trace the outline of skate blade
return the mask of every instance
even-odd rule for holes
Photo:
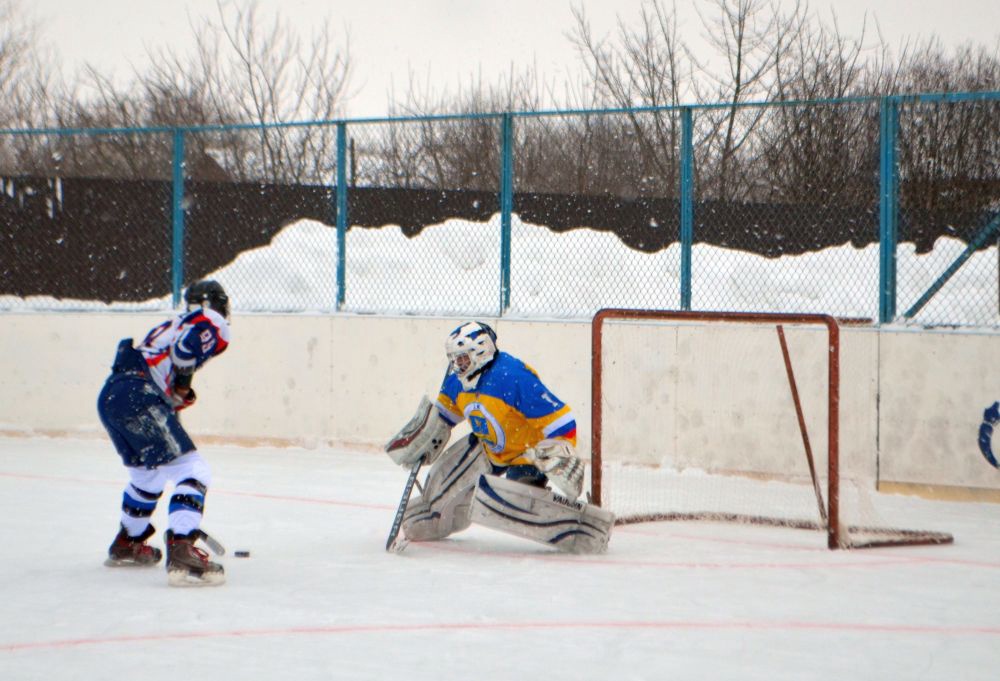
[[[216,573],[205,573],[199,576],[186,571],[168,571],[168,585],[175,587],[190,587],[217,586],[225,583],[225,576],[224,572]]]
[[[117,559],[109,557],[102,563],[108,567],[115,567],[138,568],[153,567],[157,565],[160,561],[150,562],[139,562],[129,559]]]

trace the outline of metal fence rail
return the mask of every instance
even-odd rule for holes
[[[0,130],[0,310],[165,309],[178,304],[184,284],[205,276],[217,277],[230,289],[234,310],[246,312],[335,312],[588,318],[604,307],[832,314],[884,323],[1000,327],[1000,93],[950,93],[876,98],[614,110],[523,112],[188,128]]]

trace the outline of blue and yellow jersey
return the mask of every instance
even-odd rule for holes
[[[530,463],[519,455],[545,438],[564,438],[576,446],[576,421],[569,407],[549,391],[532,368],[517,358],[504,352],[498,352],[497,356],[482,374],[475,389],[471,391],[465,391],[456,375],[450,372],[445,376],[437,402],[438,411],[453,426],[468,418],[473,433],[479,438],[491,460],[499,465],[516,465]]]

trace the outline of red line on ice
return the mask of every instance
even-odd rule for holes
[[[336,625],[218,631],[196,631],[159,634],[116,636],[0,644],[0,650],[7,652],[144,642],[159,642],[180,640],[317,635],[415,633],[435,631],[561,630],[580,630],[621,629],[674,631],[682,630],[722,631],[727,630],[762,631],[805,631],[897,634],[901,635],[1000,636],[1000,626],[965,626],[911,625],[896,623],[871,623],[784,621],[771,622],[761,621],[678,621],[532,622],[466,623],[462,622],[413,624],[409,625],[379,624]]]

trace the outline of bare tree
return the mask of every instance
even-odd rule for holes
[[[218,22],[192,26],[196,51],[187,58],[172,48],[151,52],[149,69],[135,72],[133,82],[123,88],[90,65],[83,71],[77,96],[62,102],[55,118],[64,127],[184,127],[259,124],[247,129],[208,130],[187,136],[188,171],[205,179],[261,180],[287,182],[328,182],[335,172],[335,130],[329,125],[300,126],[287,124],[302,121],[330,121],[340,112],[346,100],[350,77],[349,43],[340,51],[324,24],[307,43],[279,15],[270,23],[261,19],[257,4],[217,1]],[[89,157],[96,164],[91,173],[109,165],[118,171],[158,177],[170,171],[170,136],[135,138],[127,134],[76,141],[76,146],[90,148]],[[116,150],[95,150],[95,145],[112,145]],[[75,155],[84,163],[82,150]],[[137,148],[149,141],[148,149]]]
[[[0,74],[4,74],[0,80],[0,127],[17,127],[20,122],[16,102],[23,97],[28,58],[32,42],[17,19],[16,8],[16,0],[0,0]],[[16,172],[17,167],[18,148],[23,146],[22,140],[9,136],[3,136],[0,140],[0,170],[5,173]]]
[[[729,106],[699,116],[699,145],[701,149],[699,168],[700,185],[704,193],[720,199],[749,199],[755,179],[751,173],[755,166],[756,150],[751,138],[764,116],[763,108],[746,106],[747,102],[768,100],[774,97],[776,84],[775,69],[780,57],[801,32],[806,21],[806,14],[800,1],[786,13],[771,0],[712,0],[716,11],[714,18],[701,14],[706,39],[721,64],[719,68],[705,60],[699,64],[700,74],[707,79],[708,85],[699,84],[696,89],[699,101],[724,103]]]
[[[785,50],[775,54],[773,98],[779,102],[809,101],[811,104],[778,106],[767,110],[767,118],[760,130],[759,183],[753,198],[788,203],[872,205],[877,197],[873,187],[878,139],[878,102],[841,102],[823,101],[865,95],[880,87],[880,79],[888,75],[889,53],[883,42],[879,42],[870,47],[865,46],[866,27],[862,26],[859,39],[852,38],[842,33],[835,13],[829,25],[817,20],[810,21],[792,36]]]
[[[638,28],[633,30],[619,17],[616,42],[595,36],[582,8],[574,8],[574,27],[568,36],[594,80],[595,99],[600,105],[619,108],[678,106],[693,90],[692,73],[694,64],[689,47],[679,37],[675,7],[656,0],[641,7]],[[628,111],[625,115],[628,127],[614,131],[630,142],[623,147],[607,135],[587,136],[592,142],[602,138],[613,146],[597,153],[619,178],[631,178],[636,193],[673,194],[678,183],[680,127],[678,117],[672,114]],[[612,150],[637,154],[629,166],[636,170],[621,176],[624,159]]]
[[[41,33],[38,23],[27,16],[20,0],[0,0],[0,128],[27,128],[44,127],[49,121],[48,116],[56,99],[58,84],[52,64],[51,53],[41,41]],[[20,174],[29,173],[38,156],[33,151],[35,137],[30,135],[7,136],[0,139],[0,168],[5,172]]]
[[[901,201],[904,208],[957,213],[989,209],[995,212],[1000,204],[1000,148],[1000,103],[994,101],[924,102],[919,100],[905,101],[900,110],[899,148],[900,154]],[[896,79],[900,93],[993,92],[1000,90],[1000,47],[967,44],[956,48],[949,54],[937,39],[928,39],[899,63]]]
[[[349,36],[343,53],[334,49],[329,30],[325,23],[307,44],[278,16],[269,29],[261,24],[256,3],[245,7],[224,6],[220,1],[219,10],[222,38],[231,57],[225,64],[213,63],[204,57],[223,48],[214,41],[220,36],[217,32],[198,31],[196,35],[201,48],[202,66],[211,90],[231,103],[233,116],[242,121],[285,123],[292,121],[333,119],[343,106],[350,81]],[[329,164],[335,139],[332,127],[314,127],[307,130],[269,129],[257,134],[252,154],[267,175],[288,181],[317,180],[328,175],[333,167]]]
[[[22,102],[30,89],[30,80],[33,76],[31,55],[37,44],[37,30],[34,24],[22,18],[21,10],[18,0],[0,0],[0,80],[0,125],[7,127],[21,123],[18,103]]]
[[[619,17],[616,43],[605,37],[595,36],[583,8],[573,8],[574,25],[568,36],[584,63],[587,71],[593,75],[595,87],[604,106],[624,108],[639,106],[647,107],[678,105],[689,90],[692,64],[689,47],[679,38],[675,6],[667,7],[661,0],[656,0],[641,7],[638,30],[633,30]]]
[[[493,83],[484,82],[481,74],[472,76],[454,92],[436,90],[411,71],[408,88],[401,101],[389,104],[391,115],[425,119],[387,125],[351,126],[353,136],[359,141],[363,182],[395,186],[434,188],[456,188],[496,191],[500,180],[501,120],[496,112],[537,111],[551,95],[551,86],[538,80],[536,67],[519,71],[511,67],[510,72]],[[529,183],[525,175],[532,166],[531,151],[519,145],[520,178]]]

